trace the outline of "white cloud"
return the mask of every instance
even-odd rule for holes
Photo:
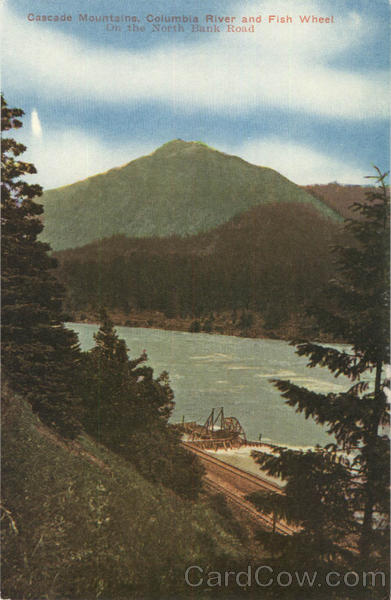
[[[38,113],[36,109],[33,109],[31,116],[31,128],[33,136],[40,138],[42,137],[42,128]]]
[[[237,145],[218,148],[232,154],[237,155],[251,163],[272,168],[299,185],[329,183],[333,181],[337,181],[342,184],[359,184],[364,185],[368,182],[364,179],[366,172],[357,165],[348,163],[334,158],[318,151],[310,147],[276,137],[269,137]]]
[[[73,183],[109,169],[118,167],[136,158],[149,153],[157,147],[152,141],[149,145],[134,144],[122,145],[116,143],[114,147],[98,137],[92,136],[78,130],[62,130],[45,131],[45,138],[44,143],[33,137],[25,142],[28,147],[23,159],[32,162],[37,170],[37,174],[28,178],[30,182],[38,183],[47,189]]]
[[[154,100],[172,104],[185,110],[202,109],[243,113],[264,107],[277,107],[289,111],[300,111],[317,115],[351,119],[374,118],[387,118],[389,108],[386,74],[382,72],[360,73],[330,66],[332,62],[341,52],[355,54],[360,43],[365,49],[365,39],[374,33],[374,24],[363,22],[360,16],[345,9],[345,15],[339,15],[335,25],[261,25],[255,34],[215,34],[202,41],[179,46],[163,45],[145,50],[119,50],[109,47],[88,45],[67,34],[50,30],[42,24],[29,23],[7,12],[3,56],[5,85],[20,92],[26,92],[33,86],[43,95],[54,99],[68,96],[112,103]],[[236,6],[231,12],[237,15],[266,13],[323,14],[327,3],[320,4],[317,12],[317,2],[303,2],[293,8],[291,2],[279,0],[272,4]]]

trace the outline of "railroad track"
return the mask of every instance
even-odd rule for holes
[[[273,519],[267,515],[263,514],[256,510],[251,503],[244,498],[243,493],[245,492],[239,490],[235,493],[222,484],[211,479],[211,473],[208,473],[207,465],[213,465],[222,473],[232,474],[241,480],[248,483],[254,488],[254,484],[259,489],[283,493],[282,489],[278,486],[262,478],[228,464],[211,456],[206,452],[197,448],[186,442],[182,442],[184,447],[198,455],[200,459],[206,466],[206,473],[204,479],[205,485],[215,492],[224,494],[229,500],[254,520],[270,530],[273,528]],[[285,535],[291,535],[298,531],[293,527],[280,521],[275,523],[275,531]],[[349,544],[340,546],[354,554],[358,554],[358,550],[355,545]]]
[[[206,452],[186,442],[182,442],[182,445],[187,449],[198,455],[201,459],[207,463],[210,463],[215,465],[222,470],[233,473],[234,475],[250,482],[260,488],[268,491],[272,491],[282,494],[282,488],[279,486],[249,472],[224,462],[211,456]]]
[[[242,487],[250,486],[248,492],[255,490],[253,488],[283,493],[280,487],[255,475],[224,462],[211,456],[204,451],[185,442],[182,442],[187,449],[198,455],[201,461],[205,464],[206,470],[204,481],[209,488],[216,492],[224,494],[231,502],[237,506],[248,515],[268,529],[273,529],[273,519],[269,516],[259,512],[249,501],[244,498],[245,491],[239,489],[234,491],[223,483],[219,483],[213,479],[213,474],[207,469],[211,467],[217,468],[222,478],[232,475],[240,481]],[[275,522],[275,530],[280,533],[286,535],[292,535],[296,530],[285,523],[279,522]]]
[[[222,493],[234,504],[244,511],[259,523],[271,530],[273,529],[273,519],[257,510],[247,501],[241,498],[225,488],[221,485],[214,482],[207,477],[205,480],[205,485],[215,492]],[[285,535],[291,535],[294,533],[294,529],[280,522],[276,522],[275,527],[275,531]]]

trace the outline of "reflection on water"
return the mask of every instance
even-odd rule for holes
[[[283,378],[292,380],[299,385],[323,393],[343,391],[349,387],[349,382],[341,377],[336,379],[324,368],[307,369],[305,358],[296,356],[293,348],[283,341],[252,339],[218,335],[201,334],[137,328],[117,327],[118,335],[126,341],[132,357],[138,356],[146,349],[149,363],[154,369],[156,377],[163,369],[169,372],[172,386],[175,394],[176,407],[171,421],[181,421],[183,414],[187,420],[205,421],[213,407],[224,407],[226,416],[234,416],[238,418],[245,430],[248,438],[256,440],[262,432],[262,440],[292,446],[323,444],[332,441],[323,428],[317,425],[311,419],[307,420],[285,404],[279,393],[270,382],[270,378]],[[93,346],[93,335],[98,326],[86,324],[69,324],[78,333],[82,349],[88,349]]]

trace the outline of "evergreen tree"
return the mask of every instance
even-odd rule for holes
[[[312,567],[317,568],[322,564],[332,564],[341,557],[345,558],[351,554],[346,545],[347,536],[357,535],[357,524],[354,518],[354,507],[351,476],[345,464],[333,453],[318,447],[312,451],[300,451],[281,449],[273,455],[257,453],[256,460],[269,474],[283,479],[285,483],[284,494],[255,492],[247,497],[261,512],[271,515],[274,523],[272,532],[264,532],[259,536],[266,548],[272,551],[273,556],[284,560],[284,563],[307,568]],[[290,537],[276,532],[275,525],[278,520],[283,520],[294,527],[295,531]]]
[[[36,239],[43,228],[41,217],[44,208],[33,199],[42,194],[42,186],[29,184],[22,180],[23,175],[36,173],[34,165],[22,161],[18,158],[27,148],[10,137],[2,137],[1,148],[2,180],[1,186],[2,272],[2,340],[4,373],[15,391],[23,393],[44,422],[54,426],[69,434],[74,434],[77,429],[76,419],[73,413],[76,399],[74,370],[79,357],[77,336],[63,326],[62,303],[64,292],[52,272],[57,262],[48,255],[49,246]],[[1,123],[3,132],[21,127],[22,109],[9,108],[2,95],[1,100]]]
[[[390,386],[384,366],[390,363],[389,348],[389,190],[385,183],[386,175],[377,170],[377,188],[368,192],[366,202],[353,205],[358,217],[345,221],[345,245],[335,248],[335,277],[325,291],[323,304],[310,312],[317,318],[323,330],[336,341],[343,341],[351,345],[349,350],[307,342],[296,343],[298,355],[309,357],[308,367],[323,366],[336,376],[343,375],[350,379],[351,387],[347,392],[320,394],[283,380],[274,381],[288,405],[328,428],[328,433],[334,435],[336,441],[317,454],[324,466],[314,471],[311,467],[312,452],[308,453],[283,450],[277,456],[259,455],[257,459],[262,467],[271,473],[280,474],[287,480],[286,497],[290,499],[290,505],[285,517],[293,514],[295,501],[300,501],[300,486],[295,485],[299,480],[311,506],[306,509],[319,516],[319,527],[329,531],[331,539],[340,523],[340,514],[362,516],[355,521],[359,531],[359,546],[362,563],[368,565],[369,558],[388,554],[389,503],[389,439],[384,430],[389,424],[389,409],[385,389]],[[296,513],[298,523],[309,533],[313,530],[303,514]],[[347,518],[346,535],[354,529],[351,519]],[[280,510],[284,500],[275,498],[275,511]],[[270,513],[273,500],[266,505]],[[333,526],[327,516],[328,510],[332,518]],[[320,548],[318,538],[314,548]],[[333,510],[340,503],[340,511]],[[350,477],[347,486],[346,473]]]
[[[135,360],[130,361],[127,354],[128,350],[124,341],[118,338],[113,323],[103,308],[99,315],[100,325],[98,332],[94,335],[95,345],[89,352],[84,354],[83,398],[84,412],[84,425],[89,433],[113,449],[119,451],[129,445],[129,437],[133,431],[138,429],[147,417],[147,408],[138,404],[139,385],[143,379],[146,373],[146,368],[138,365],[146,361],[147,357],[145,353]],[[152,370],[147,370],[149,376]]]
[[[166,371],[155,379],[152,367],[146,366],[147,356],[145,351],[135,359],[128,359],[128,349],[124,341],[119,338],[112,322],[105,310],[100,310],[100,328],[94,336],[95,346],[88,352],[84,354],[83,399],[84,410],[83,422],[87,432],[109,448],[133,463],[144,476],[153,481],[160,482],[183,496],[192,498],[198,494],[201,484],[202,470],[195,456],[181,447],[179,435],[175,429],[168,426],[168,421],[174,407],[174,397]]]

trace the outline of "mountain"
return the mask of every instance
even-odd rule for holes
[[[367,194],[375,191],[374,187],[369,185],[365,186],[357,185],[342,185],[334,182],[327,184],[302,186],[305,191],[316,197],[332,209],[340,214],[344,218],[360,218],[356,211],[352,210],[354,203],[361,203],[366,202]]]
[[[102,303],[111,311],[123,313],[119,323],[125,324],[140,317],[145,325],[188,330],[194,318],[214,316],[214,323],[207,323],[208,331],[221,331],[231,334],[242,333],[255,336],[273,333],[280,336],[303,333],[298,323],[306,327],[303,308],[306,303],[313,301],[333,274],[334,265],[329,247],[339,242],[340,224],[326,217],[312,203],[282,203],[266,203],[245,211],[212,230],[192,236],[172,236],[164,238],[129,238],[119,235],[79,247],[56,252],[59,263],[57,275],[68,291],[67,308],[70,315],[85,314],[94,315]],[[244,322],[248,317],[238,318],[243,311],[252,311],[251,327]],[[232,320],[232,312],[237,313],[238,319]]]
[[[53,249],[58,250],[83,246],[87,243],[120,234],[130,237],[142,237],[178,235],[185,236],[208,231],[226,222],[234,216],[258,205],[270,203],[304,203],[312,205],[322,214],[336,221],[342,219],[335,210],[270,168],[255,166],[238,157],[222,153],[199,142],[186,142],[182,140],[174,140],[163,145],[150,155],[139,158],[123,166],[64,187],[47,191],[43,196],[45,228],[40,239],[50,243]]]

